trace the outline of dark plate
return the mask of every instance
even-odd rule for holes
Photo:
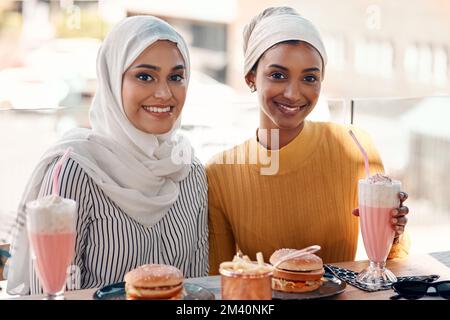
[[[95,299],[102,300],[126,300],[125,286],[125,282],[121,282],[106,286],[96,291],[93,295]],[[195,284],[185,283],[183,286],[183,300],[214,300],[215,298],[214,294],[210,291],[200,286]]]
[[[325,281],[323,283],[321,287],[315,290],[310,292],[300,293],[294,293],[280,292],[274,290],[272,295],[273,299],[286,300],[302,300],[323,298],[333,296],[342,293],[346,287],[346,283],[333,275],[326,272],[323,277]]]

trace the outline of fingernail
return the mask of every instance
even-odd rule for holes
[[[396,224],[398,220],[395,218],[391,220],[393,224]]]
[[[399,214],[397,213],[399,213],[397,209],[394,209],[392,212],[392,216],[395,216]]]

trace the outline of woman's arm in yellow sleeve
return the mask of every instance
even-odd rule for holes
[[[219,180],[213,169],[211,167],[207,167],[208,185],[208,204],[209,210],[208,214],[209,236],[209,275],[215,275],[219,274],[219,266],[222,261],[231,261],[236,251],[236,246],[235,241],[231,227],[223,209],[220,193],[218,189]]]

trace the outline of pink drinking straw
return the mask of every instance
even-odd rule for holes
[[[61,169],[62,165],[66,161],[73,149],[72,147],[68,147],[61,158],[60,159],[55,166],[52,173],[53,179],[53,195],[59,196],[58,192],[59,188],[58,182]]]
[[[349,130],[349,133],[357,145],[361,152],[363,156],[365,161],[365,165],[366,177],[368,178],[370,177],[369,166],[369,162],[367,154],[365,150],[360,143],[352,131],[353,130]]]

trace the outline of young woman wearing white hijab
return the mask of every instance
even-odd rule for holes
[[[195,158],[188,142],[176,133],[180,125],[180,116],[185,100],[190,73],[189,54],[185,41],[168,23],[150,16],[136,16],[125,19],[113,28],[101,46],[97,59],[98,88],[90,110],[91,129],[76,129],[69,132],[45,153],[32,175],[19,206],[18,227],[12,246],[12,256],[7,267],[8,292],[12,294],[40,293],[41,287],[31,264],[27,233],[25,229],[26,217],[24,207],[27,202],[51,193],[52,169],[67,148],[71,147],[73,151],[61,171],[59,179],[59,196],[75,200],[78,206],[76,242],[74,264],[80,272],[79,288],[92,288],[122,281],[126,272],[146,263],[162,263],[178,267],[186,277],[204,276],[208,273],[207,189],[206,176],[202,164]]]
[[[210,274],[217,274],[220,262],[231,259],[238,248],[252,258],[260,251],[268,259],[275,250],[282,248],[300,249],[317,243],[323,249],[317,253],[326,262],[354,260],[358,241],[358,220],[351,215],[352,210],[357,207],[357,191],[358,179],[364,177],[364,160],[348,133],[348,127],[326,122],[313,122],[304,120],[317,104],[327,60],[326,51],[319,33],[313,24],[288,6],[267,9],[253,18],[244,30],[245,79],[252,92],[257,92],[260,109],[260,123],[254,137],[241,144],[214,157],[207,166],[209,205]],[[408,252],[408,241],[403,235],[408,208],[402,206],[392,212],[392,224],[396,232],[396,240],[388,257],[403,257]],[[356,128],[352,128],[369,152],[371,173],[383,171],[381,159],[368,136]],[[399,193],[402,203],[406,198],[406,193]],[[270,157],[264,159],[264,153]]]

